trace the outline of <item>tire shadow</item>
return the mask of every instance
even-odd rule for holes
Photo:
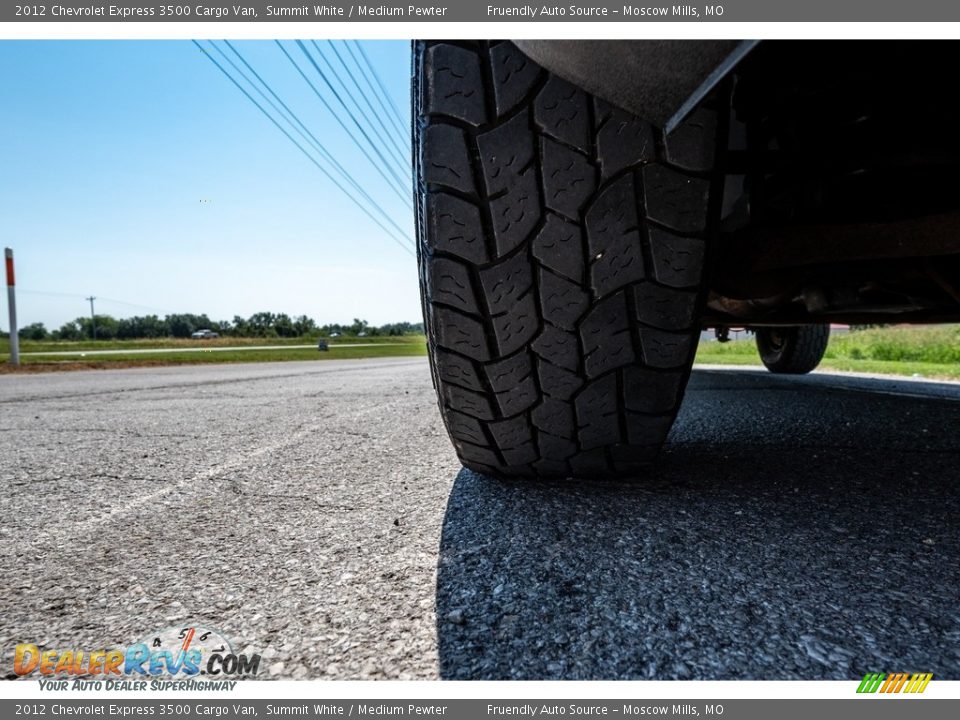
[[[558,483],[502,482],[463,469],[457,477],[445,513],[438,566],[437,623],[441,677],[451,679],[859,679],[865,672],[933,672],[935,678],[960,678],[960,467],[960,394],[911,382],[906,391],[920,396],[902,397],[895,382],[813,376],[785,379],[759,373],[696,371],[668,445],[648,478],[629,483],[574,482]]]

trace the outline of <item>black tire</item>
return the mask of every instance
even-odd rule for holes
[[[757,347],[762,361],[766,368],[775,374],[807,374],[818,366],[824,355],[829,341],[830,327],[824,324],[788,327],[756,328],[755,333]]]
[[[414,42],[414,134],[419,266],[431,366],[444,422],[462,463],[491,476],[565,477],[632,477],[641,474],[664,440],[674,420],[689,375],[699,335],[699,319],[717,113],[702,109],[670,136],[543,70],[509,43]]]

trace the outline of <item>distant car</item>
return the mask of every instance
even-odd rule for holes
[[[338,332],[334,332],[329,335],[330,338],[336,338],[340,337],[340,333]]]
[[[361,337],[360,338],[368,336],[366,335],[368,334],[364,331],[362,331],[357,333],[357,337]]]
[[[219,334],[211,330],[207,329],[201,329],[191,334],[191,339],[211,339],[218,338]]]

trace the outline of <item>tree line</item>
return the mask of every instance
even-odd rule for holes
[[[80,317],[64,324],[58,329],[50,331],[41,323],[33,323],[18,330],[19,338],[27,340],[83,340],[93,338],[95,324],[96,338],[103,340],[147,339],[158,338],[188,338],[195,332],[206,328],[223,336],[251,338],[329,337],[334,335],[351,336],[399,336],[423,333],[423,323],[402,322],[373,326],[363,319],[354,319],[351,324],[331,324],[319,325],[307,315],[292,317],[284,313],[258,312],[247,318],[236,316],[231,320],[212,320],[205,314],[171,314],[162,318],[156,315],[138,316],[118,319],[108,315],[96,315],[92,317]]]

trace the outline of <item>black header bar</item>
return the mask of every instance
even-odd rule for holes
[[[954,0],[831,0],[725,0],[719,3],[670,4],[655,1],[591,0],[577,2],[545,3],[510,1],[489,3],[479,0],[418,0],[400,3],[359,3],[328,0],[312,3],[283,0],[242,0],[237,3],[206,0],[202,2],[158,2],[151,0],[60,0],[56,2],[0,3],[0,22],[382,22],[666,22],[960,22],[960,4]]]

